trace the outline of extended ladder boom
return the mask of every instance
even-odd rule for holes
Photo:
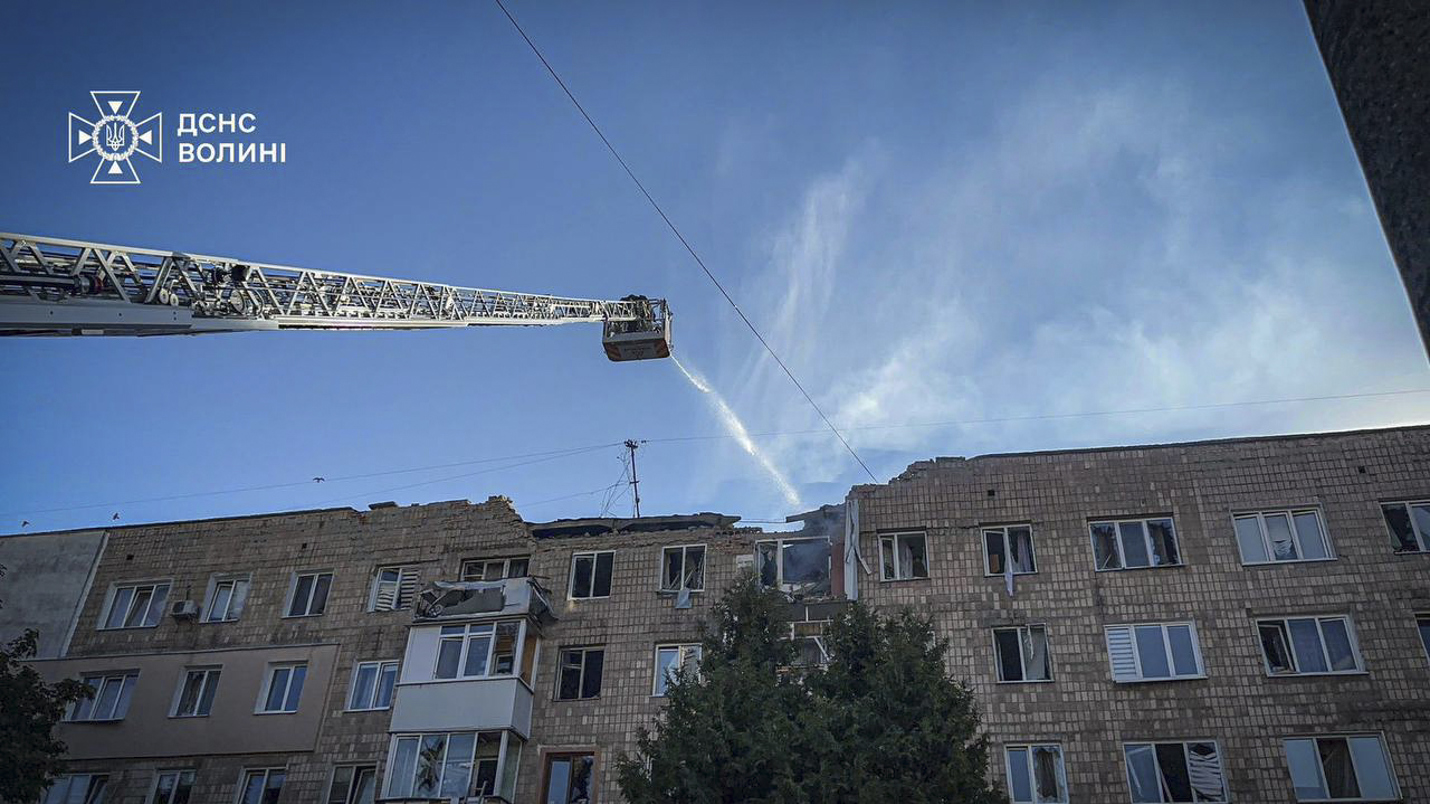
[[[669,322],[665,300],[631,296],[616,302],[459,287],[441,284],[263,264],[244,260],[0,232],[0,335],[162,335],[290,329],[396,330],[481,326],[546,325],[585,322],[605,325],[607,351],[613,360],[669,356]]]

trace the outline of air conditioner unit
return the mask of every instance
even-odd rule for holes
[[[177,620],[184,620],[193,619],[197,617],[199,613],[199,607],[196,601],[188,600],[181,600],[174,602],[171,606],[170,615]]]

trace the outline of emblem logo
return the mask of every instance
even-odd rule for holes
[[[91,96],[100,116],[93,122],[73,113],[69,114],[68,148],[70,164],[94,153],[99,158],[90,184],[140,184],[140,179],[132,159],[137,154],[162,163],[162,113],[157,113],[139,122],[133,122],[131,115],[141,92],[135,91],[91,91]]]

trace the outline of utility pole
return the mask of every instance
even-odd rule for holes
[[[631,439],[624,442],[625,447],[629,450],[630,460],[630,484],[633,490],[634,506],[634,517],[640,518],[640,499],[638,487],[638,479],[636,469],[636,451],[642,442]]]

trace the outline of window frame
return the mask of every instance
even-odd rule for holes
[[[1199,680],[1207,678],[1206,667],[1199,634],[1194,619],[1147,622],[1104,624],[1104,646],[1108,652],[1110,672],[1115,683],[1124,684],[1159,683]],[[1161,644],[1171,675],[1164,677],[1146,677],[1141,649],[1137,642],[1136,628],[1158,626],[1162,634]],[[1137,672],[1137,678],[1118,679],[1112,657],[1111,632],[1113,628],[1129,628]],[[1188,626],[1193,652],[1197,667],[1196,674],[1179,674],[1175,672],[1176,664],[1168,629],[1177,626]]]
[[[76,700],[67,707],[63,722],[78,723],[110,723],[123,721],[127,715],[140,674],[139,669],[125,670],[120,669],[95,672],[81,675],[80,681],[94,689],[94,695],[87,699]],[[117,679],[119,685],[110,712],[118,716],[94,717],[95,708],[108,682]],[[84,711],[84,717],[76,717],[76,712]],[[128,685],[128,697],[124,692]],[[98,687],[94,684],[95,679],[99,682]]]
[[[334,763],[329,775],[326,796],[323,800],[324,804],[333,804],[333,786],[338,781],[337,777],[339,772],[345,769],[352,769],[352,774],[349,778],[342,800],[343,804],[356,804],[355,794],[359,788],[360,774],[364,771],[370,771],[373,781],[374,801],[381,800],[381,787],[378,781],[378,771],[379,765],[375,763],[347,762]]]
[[[531,553],[521,555],[515,555],[504,557],[463,559],[459,568],[459,580],[463,582],[480,582],[485,580],[485,572],[486,566],[498,562],[502,564],[501,578],[492,580],[508,580],[514,578],[530,577],[530,571]],[[526,572],[521,575],[511,575],[511,564],[515,561],[526,561]],[[482,567],[482,577],[469,577],[468,567],[478,564]]]
[[[353,712],[384,711],[392,708],[392,702],[395,696],[397,682],[400,677],[400,660],[395,659],[387,660],[360,660],[352,665],[349,686],[344,711]],[[353,705],[358,691],[357,686],[361,670],[365,667],[375,667],[369,698],[370,706],[360,707]],[[384,673],[390,667],[393,677],[392,691],[385,706],[376,706]]]
[[[1016,528],[1027,528],[1028,534],[1029,556],[1034,569],[1027,571],[1014,569],[1011,574],[1017,576],[1038,575],[1036,540],[1035,529],[1030,521],[997,525],[978,525],[980,545],[983,556],[984,577],[1004,577],[1008,572],[990,572],[989,567],[988,533],[998,531],[1002,533],[1004,562],[1008,562],[1011,551],[1009,547],[1009,530]]]
[[[671,545],[663,546],[660,553],[660,564],[658,570],[659,591],[663,593],[676,594],[685,591],[692,593],[701,593],[705,591],[705,578],[708,566],[709,549],[705,543],[693,543],[689,544]],[[680,551],[681,559],[680,585],[672,588],[665,585],[665,578],[666,556],[673,551]],[[686,582],[689,575],[687,567],[688,553],[692,549],[699,549],[701,556],[700,587],[687,587]]]
[[[677,671],[685,666],[689,655],[693,653],[695,665],[695,677],[699,679],[699,664],[703,659],[703,646],[699,643],[685,643],[660,643],[655,646],[653,655],[654,660],[651,698],[663,698],[668,696],[670,679],[662,685],[662,679],[660,655],[663,650],[676,650],[676,662],[674,666]]]
[[[1232,512],[1232,535],[1235,540],[1242,566],[1264,566],[1337,561],[1339,557],[1330,538],[1325,518],[1319,506],[1309,505],[1237,511]],[[1293,559],[1277,559],[1272,541],[1266,523],[1267,516],[1285,515],[1298,555]],[[1294,520],[1298,514],[1312,514],[1316,519],[1321,540],[1326,556],[1318,558],[1306,558],[1300,532]],[[1243,550],[1240,536],[1236,529],[1237,520],[1253,518],[1257,521],[1262,547],[1268,557],[1264,560],[1248,560]]]
[[[1222,789],[1221,802],[1231,802],[1231,794],[1224,757],[1223,747],[1218,739],[1178,739],[1126,740],[1122,742],[1122,759],[1129,800],[1135,803],[1131,764],[1128,760],[1128,749],[1134,747],[1148,746],[1153,749],[1154,759],[1156,746],[1161,745],[1178,745],[1182,746],[1184,764],[1187,768],[1190,779],[1190,746],[1194,744],[1210,744],[1215,747],[1218,767],[1221,775]],[[1199,800],[1194,789],[1192,800],[1180,800],[1164,799],[1158,804],[1194,804]],[[1154,767],[1156,771],[1159,793],[1163,788],[1164,778],[1160,762],[1155,762]]]
[[[286,766],[268,766],[244,767],[240,769],[239,779],[236,787],[235,804],[242,804],[250,776],[256,773],[262,773],[264,780],[261,790],[267,791],[269,780],[275,773],[283,774],[283,778],[278,787],[278,795],[281,801],[282,790],[286,783],[286,776],[287,770]],[[260,804],[262,797],[260,794]]]
[[[310,664],[307,660],[269,662],[266,667],[263,684],[253,714],[262,715],[289,715],[298,713],[301,707],[301,695],[306,687],[307,675]],[[292,709],[281,708],[277,709],[265,709],[272,690],[274,681],[279,671],[286,669],[290,671],[285,683],[281,707],[286,707],[293,685],[293,671],[297,668],[303,668],[303,680],[300,684],[297,701]]]
[[[1007,743],[1003,744],[1004,768],[1004,780],[1007,785],[1008,801],[1014,804],[1068,804],[1070,797],[1068,786],[1064,749],[1060,742],[1046,741],[1042,742],[1021,742]],[[1036,770],[1032,759],[1034,750],[1052,748],[1056,750],[1057,758],[1057,775],[1062,794],[1060,798],[1051,802],[1047,800],[1039,801],[1036,783]],[[1013,798],[1013,770],[1010,753],[1020,749],[1028,752],[1028,774],[1027,781],[1033,798],[1021,800]]]
[[[1430,554],[1430,533],[1422,529],[1413,514],[1412,507],[1417,506],[1425,506],[1430,507],[1430,499],[1406,499],[1398,500],[1381,501],[1378,506],[1381,512],[1381,520],[1393,547],[1393,555],[1415,555]],[[1385,515],[1385,509],[1390,506],[1400,506],[1405,508],[1407,519],[1410,525],[1412,538],[1415,538],[1419,549],[1414,550],[1404,549],[1399,546],[1399,539],[1392,529]]]
[[[334,570],[299,570],[291,573],[283,611],[282,619],[291,619],[324,616],[327,606],[331,601],[335,574]],[[315,578],[309,589],[307,600],[303,613],[293,613],[293,606],[296,601],[296,594],[301,578],[311,576]],[[325,593],[322,611],[311,612],[315,592],[318,586],[318,579],[325,575],[328,577],[329,583]]]
[[[202,614],[199,619],[200,624],[218,624],[237,621],[241,619],[243,611],[247,604],[247,599],[252,591],[252,582],[251,573],[228,573],[224,574],[215,574],[210,577],[205,593]],[[231,585],[225,606],[224,617],[214,619],[212,607],[220,589],[223,585]],[[242,597],[242,602],[234,614],[233,602],[240,583],[245,584],[245,591]]]
[[[1430,611],[1416,611],[1413,616],[1417,634],[1421,642],[1422,648],[1425,654],[1427,662],[1430,662]]]
[[[196,786],[197,778],[196,768],[159,768],[154,771],[148,795],[143,799],[148,804],[173,804],[172,794],[167,801],[161,802],[158,797],[160,783],[163,777],[172,775],[176,777],[174,791],[177,792],[180,781],[184,775],[188,775],[191,800],[193,796],[192,790]]]
[[[1155,569],[1173,569],[1187,566],[1178,527],[1172,514],[1135,517],[1116,517],[1089,519],[1087,523],[1090,547],[1095,572],[1116,572]],[[1125,551],[1121,526],[1125,524],[1138,524],[1142,527],[1144,544],[1149,561],[1155,554],[1149,523],[1167,521],[1171,528],[1173,543],[1177,556],[1177,562],[1163,564],[1149,563],[1145,565],[1128,566]],[[1097,538],[1093,529],[1100,525],[1111,525],[1114,529],[1119,567],[1099,567],[1097,548]]]
[[[569,600],[588,600],[607,599],[611,597],[611,592],[614,585],[615,568],[614,564],[615,550],[603,550],[579,551],[571,553],[568,581],[567,595]],[[589,594],[584,596],[576,596],[575,591],[576,570],[580,558],[591,558],[591,572],[589,582]],[[604,595],[596,595],[596,579],[599,573],[598,567],[601,555],[611,555],[610,581]]]
[[[481,734],[499,734],[495,775],[497,790],[490,792],[487,796],[503,796],[504,779],[508,777],[514,782],[520,771],[520,760],[527,741],[510,729],[486,728],[419,731],[403,731],[390,733],[383,771],[375,791],[376,801],[393,800],[420,800],[415,783],[408,794],[400,794],[391,788],[398,777],[396,763],[399,744],[402,740],[416,739],[418,753],[425,738],[438,735],[443,736],[443,754],[437,765],[441,772],[437,779],[437,792],[441,790],[446,768],[451,764],[448,754],[452,736],[472,734],[472,753],[466,762],[468,773],[468,792],[459,799],[464,801],[477,796],[471,794],[471,788],[478,775],[478,763],[476,753],[481,743]],[[414,753],[413,777],[410,781],[415,782],[420,756]],[[515,762],[518,766],[508,774],[508,762]]]
[[[411,610],[420,592],[421,580],[421,565],[417,563],[378,565],[372,575],[366,609],[368,613],[382,613]],[[393,584],[392,606],[379,608],[378,603],[384,584]],[[412,579],[412,595],[404,601],[402,595],[405,582],[410,572]],[[386,572],[396,572],[396,580],[386,581],[381,576]]]
[[[572,703],[601,699],[604,686],[604,669],[607,650],[604,644],[576,645],[559,647],[557,653],[556,682],[552,700]],[[566,698],[561,696],[563,677],[566,667],[566,654],[579,651],[582,657],[580,674],[578,678],[578,696],[573,698]],[[594,651],[602,654],[600,687],[594,695],[588,696],[584,695],[588,666],[588,655]]]
[[[1352,617],[1348,614],[1321,614],[1264,616],[1253,618],[1254,633],[1263,661],[1263,671],[1267,678],[1286,678],[1306,676],[1326,676],[1363,675],[1368,673],[1359,646],[1359,639]],[[1273,672],[1261,636],[1261,625],[1279,624],[1282,628],[1288,655],[1294,666],[1300,665],[1291,636],[1289,623],[1293,620],[1310,620],[1315,622],[1322,658],[1327,668],[1332,666],[1322,620],[1339,620],[1344,623],[1355,667],[1347,670],[1304,671],[1297,669],[1290,672]]]
[[[211,716],[211,708],[216,697],[217,687],[221,679],[222,665],[185,666],[168,713],[168,718],[181,719],[201,718]],[[190,676],[201,672],[204,676],[195,699],[195,714],[182,714],[179,710]],[[206,695],[210,696],[210,711],[199,714],[198,711]]]
[[[1053,658],[1046,623],[1031,623],[1024,625],[995,626],[990,629],[990,637],[992,641],[996,684],[1038,684],[1053,683],[1056,677],[1053,665]],[[1035,628],[1042,630],[1048,668],[1048,679],[1027,679],[1027,660],[1023,653],[1024,644],[1022,634]],[[999,645],[997,635],[1001,631],[1014,631],[1018,633],[1019,662],[1024,679],[1004,679]]]
[[[1319,804],[1323,802],[1399,802],[1404,800],[1403,794],[1388,746],[1383,732],[1336,732],[1327,734],[1293,734],[1282,738],[1282,759],[1285,765],[1293,801],[1299,804]],[[1289,743],[1294,740],[1310,740],[1316,754],[1318,778],[1325,782],[1325,767],[1320,755],[1319,744],[1321,740],[1345,740],[1356,777],[1357,788],[1361,787],[1362,776],[1354,756],[1354,752],[1350,752],[1349,740],[1356,738],[1375,738],[1378,742],[1392,789],[1392,796],[1387,798],[1369,798],[1363,795],[1350,798],[1327,797],[1323,798],[1300,798],[1295,791],[1295,778],[1292,772],[1290,755],[1287,750]]]
[[[775,589],[788,594],[797,591],[803,584],[787,581],[785,575],[785,552],[788,545],[810,542],[823,542],[829,546],[830,554],[826,568],[826,585],[832,585],[834,572],[833,549],[834,542],[827,536],[809,536],[805,537],[763,539],[757,540],[753,546],[753,566],[762,587]],[[759,573],[760,567],[760,548],[761,544],[772,544],[775,548],[776,581],[774,586],[764,586],[762,578]]]
[[[524,678],[525,649],[526,641],[531,635],[526,618],[517,619],[507,618],[497,620],[441,625],[438,631],[431,672],[428,681],[435,682],[455,682],[485,679]],[[494,673],[498,628],[504,624],[518,624],[517,636],[513,648],[512,672],[508,673]],[[460,639],[462,644],[457,659],[457,675],[450,677],[439,676],[442,641]],[[473,637],[488,635],[483,675],[466,675],[465,671]],[[446,633],[452,629],[461,629],[461,634]],[[491,631],[474,630],[491,628]],[[533,655],[533,675],[535,661]]]
[[[50,791],[62,780],[66,781],[67,785],[71,785],[74,779],[82,778],[86,779],[85,787],[84,804],[90,804],[95,801],[91,787],[94,779],[103,779],[104,785],[105,799],[109,796],[108,786],[111,780],[111,774],[107,772],[98,773],[63,773],[56,776],[49,786],[44,789],[39,799],[40,804],[47,804],[50,800]]]
[[[543,753],[542,779],[539,802],[549,800],[552,766],[555,761],[564,760],[568,761],[579,758],[590,757],[591,761],[591,770],[589,784],[591,795],[590,801],[594,804],[598,799],[599,793],[599,753],[595,750],[556,750]],[[569,800],[569,780],[566,796]]]
[[[173,578],[168,578],[131,581],[122,581],[112,583],[107,593],[97,624],[97,631],[115,631],[157,628],[163,620],[173,591]],[[124,625],[133,616],[135,599],[139,596],[137,590],[149,588],[150,595],[146,605],[146,612],[138,625]],[[108,625],[114,614],[114,607],[118,600],[121,590],[133,590],[125,603],[125,614],[119,625]],[[149,611],[153,610],[155,597],[155,593],[161,586],[164,590],[163,601],[152,623],[147,623]]]
[[[877,533],[880,574],[880,582],[891,582],[921,580],[928,580],[931,576],[930,558],[928,544],[928,535],[926,530],[903,530]],[[924,575],[910,575],[906,577],[901,575],[901,555],[898,549],[900,538],[915,537],[923,539]],[[891,542],[891,551],[893,567],[895,573],[892,578],[885,573],[888,568],[884,560],[885,541]]]

